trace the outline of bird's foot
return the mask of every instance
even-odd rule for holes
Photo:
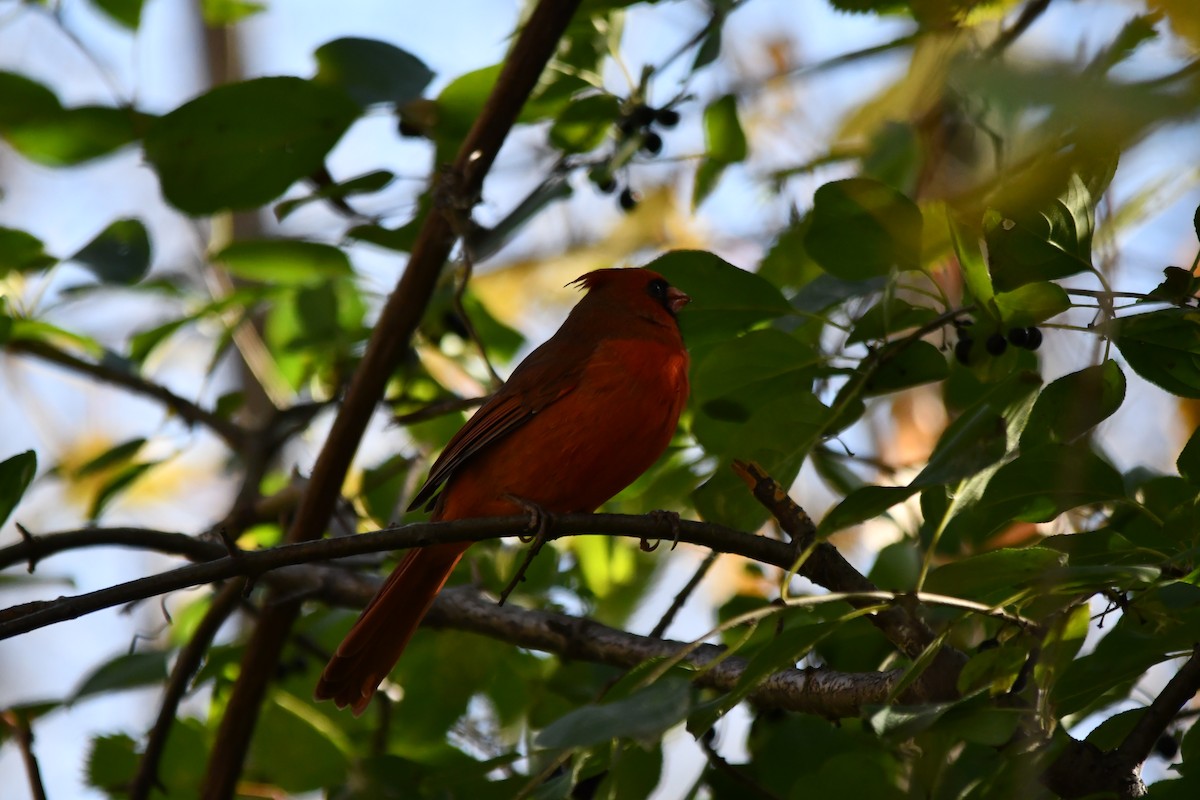
[[[680,517],[677,512],[665,510],[652,510],[646,515],[667,525],[672,533],[672,541],[671,550],[675,549],[679,541],[681,532],[680,523]],[[658,538],[652,544],[647,537],[640,541],[640,548],[645,552],[652,552],[658,549],[662,539]]]
[[[522,543],[531,544],[522,563],[499,597],[498,605],[503,605],[518,585],[525,580],[525,576],[533,560],[548,540],[548,534],[550,515],[541,507],[537,504],[512,495],[505,495],[505,499],[517,505],[530,515],[530,520],[528,529],[531,533],[527,536],[517,536]]]

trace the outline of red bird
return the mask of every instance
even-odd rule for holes
[[[588,291],[557,332],[516,367],[509,381],[456,433],[433,466],[410,509],[428,501],[445,484],[433,507],[433,521],[520,514],[522,500],[552,513],[590,513],[635,480],[659,458],[671,440],[688,393],[688,358],[675,315],[691,299],[656,273],[645,269],[602,269],[573,281]],[[350,706],[360,715],[399,657],[470,543],[437,544],[411,550],[368,604],[325,669],[315,691],[317,699],[333,699],[338,707]]]

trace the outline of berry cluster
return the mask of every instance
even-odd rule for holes
[[[995,357],[1001,356],[1006,350],[1008,345],[1032,351],[1037,350],[1043,339],[1041,331],[1036,327],[1010,328],[1006,336],[998,331],[992,333],[984,342],[984,347],[987,353]],[[970,329],[974,322],[970,321],[955,322],[959,337],[954,349],[956,359],[963,365],[969,365],[971,351],[975,342]]]
[[[643,103],[637,103],[622,113],[615,124],[621,135],[622,140],[629,140],[637,135],[641,138],[637,148],[651,155],[657,155],[663,150],[663,137],[652,127],[672,128],[680,122],[680,113],[672,108],[653,108]],[[600,191],[606,194],[610,194],[618,189],[618,183],[616,178],[607,166],[593,171],[592,180]],[[628,185],[621,189],[618,199],[619,204],[624,211],[632,211],[637,205],[641,196]]]

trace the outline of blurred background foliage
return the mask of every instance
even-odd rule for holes
[[[402,512],[435,454],[482,395],[552,329],[575,297],[565,283],[596,267],[648,263],[694,297],[680,321],[692,355],[692,398],[672,449],[607,510],[636,513],[659,509],[775,536],[774,526],[729,467],[753,459],[788,487],[841,550],[885,591],[928,591],[1019,613],[1029,627],[955,607],[925,609],[929,622],[968,657],[955,703],[904,710],[885,705],[839,721],[747,707],[692,688],[684,671],[623,670],[543,655],[462,631],[420,632],[392,676],[388,700],[359,720],[310,701],[317,670],[354,615],[311,604],[278,671],[243,776],[247,796],[324,792],[333,797],[822,797],[1028,797],[1063,731],[1115,748],[1200,634],[1196,527],[1200,480],[1200,317],[1195,301],[1200,229],[1200,9],[1186,0],[1067,2],[681,0],[643,3],[586,0],[506,144],[462,239],[344,488],[362,531],[422,517]],[[527,4],[381,5],[346,17],[291,2],[0,2],[0,380],[2,545],[18,541],[14,518],[37,534],[91,524],[202,532],[229,515],[238,497],[275,496],[310,467],[379,312],[436,197],[438,169],[453,158],[489,93]],[[511,601],[647,633],[697,568],[703,579],[668,635],[726,642],[761,671],[819,664],[847,671],[919,670],[844,602],[780,605],[756,628],[709,629],[781,598],[819,597],[823,590],[772,568],[683,546],[646,555],[630,540],[577,536],[543,552]],[[0,766],[6,785],[26,790],[16,740],[28,721],[53,771],[51,796],[125,796],[170,665],[200,625],[212,596],[201,590],[4,642]],[[161,758],[161,796],[196,795],[258,595],[209,651]],[[6,603],[102,586],[166,565],[165,557],[111,553],[53,559],[31,577],[11,568],[0,577]],[[1171,724],[1146,775],[1154,797],[1195,796],[1199,742],[1190,708]],[[499,593],[524,555],[514,543],[478,545],[453,580]],[[244,548],[277,543],[282,524],[268,515],[239,530]]]

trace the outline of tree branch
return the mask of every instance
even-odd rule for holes
[[[289,543],[318,539],[330,519],[349,465],[388,380],[406,350],[456,238],[450,216],[444,208],[425,217],[402,278],[385,305],[312,473],[310,486],[286,538]],[[540,0],[520,32],[493,89],[456,156],[452,170],[444,178],[444,187],[434,189],[438,202],[446,200],[438,194],[451,194],[459,206],[473,207],[495,157],[546,66],[576,10],[580,0]],[[207,800],[221,800],[232,797],[269,679],[300,608],[298,603],[284,603],[269,601],[244,654],[238,680],[231,695],[207,766],[207,779],[200,795]]]
[[[756,464],[738,461],[733,468],[751,489],[756,499],[769,510],[792,540],[797,554],[812,545],[817,530],[808,515],[788,496],[787,491]],[[798,573],[817,584],[833,591],[867,595],[878,591],[877,587],[845,560],[835,547],[826,542],[816,543],[810,556],[799,565]],[[912,610],[902,606],[895,606],[872,614],[869,619],[901,652],[915,661],[936,639],[932,630]],[[942,646],[917,683],[926,701],[951,701],[958,698],[957,677],[968,658],[962,652],[947,646]],[[850,600],[851,605],[863,607],[879,602],[864,596],[860,601]],[[789,570],[795,565],[795,556],[793,564],[780,565]]]
[[[11,729],[12,735],[21,754],[29,783],[31,795],[34,800],[46,800],[47,797],[42,779],[38,761],[33,751],[33,736],[29,720],[17,711],[9,710],[0,713],[0,720]]]
[[[115,546],[162,552],[166,554],[182,556],[194,561],[207,561],[225,555],[225,548],[220,544],[187,534],[139,528],[118,527],[114,528],[87,528],[40,535],[32,535],[14,544],[0,549],[0,571],[24,561],[31,574],[41,559],[58,553],[92,547]]]
[[[101,363],[88,361],[60,350],[43,341],[27,340],[13,340],[4,345],[9,352],[30,355],[45,361],[159,401],[167,408],[189,423],[204,425],[223,440],[231,449],[238,450],[243,444],[246,433],[241,427],[139,375]]]
[[[215,595],[207,612],[188,642],[181,650],[172,669],[156,721],[147,738],[145,749],[139,762],[138,770],[129,789],[130,800],[147,800],[155,787],[162,788],[158,776],[158,767],[180,703],[186,693],[189,684],[202,662],[218,630],[238,606],[246,586],[246,580],[237,580],[227,584]]]
[[[1194,647],[1190,658],[1156,697],[1115,752],[1115,758],[1123,766],[1134,772],[1140,771],[1141,765],[1149,757],[1158,741],[1184,705],[1200,691],[1200,643]]]

